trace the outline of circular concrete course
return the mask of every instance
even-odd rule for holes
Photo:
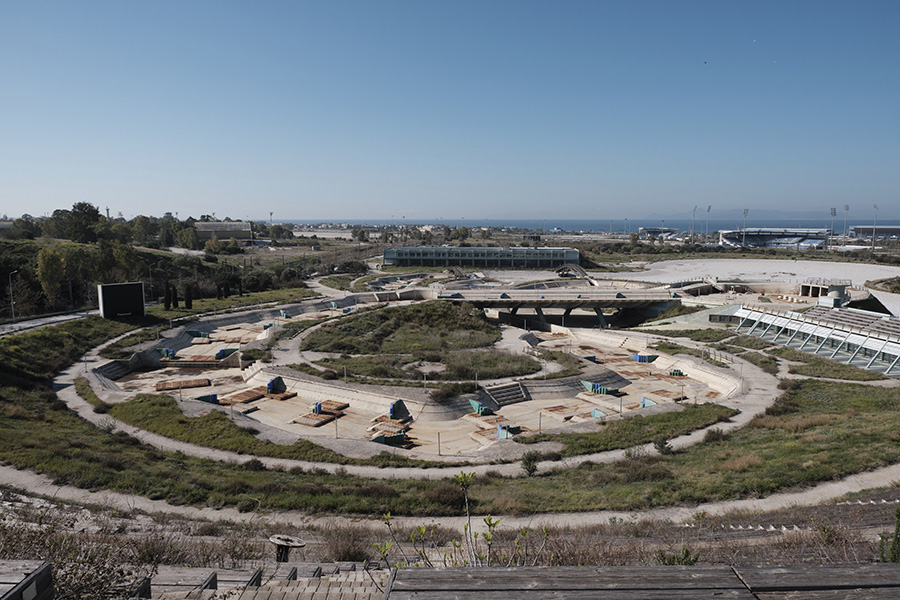
[[[329,425],[314,429],[298,425],[287,427],[278,424],[305,409],[285,401],[264,401],[252,420],[242,416],[241,411],[193,400],[191,396],[211,392],[207,387],[203,391],[189,390],[174,395],[184,413],[193,417],[215,409],[229,415],[239,425],[260,430],[259,438],[278,443],[288,443],[304,438],[344,455],[355,458],[367,458],[387,450],[410,457],[435,462],[482,464],[475,472],[497,471],[507,476],[518,476],[522,470],[516,462],[527,451],[552,452],[562,448],[556,442],[525,446],[512,440],[496,441],[480,447],[469,436],[476,428],[471,422],[451,415],[452,419],[418,418],[411,434],[422,442],[422,447],[407,451],[370,443],[365,430],[376,413],[352,411],[333,428]],[[597,405],[614,419],[622,405],[616,406],[600,397],[592,403],[578,400],[568,391],[565,396],[509,405],[497,413],[535,431],[558,432],[596,431],[601,425],[594,419],[578,424],[556,422],[546,414],[542,424],[536,415],[548,409],[563,407],[574,412],[588,413]],[[67,384],[74,381],[73,370],[81,372],[88,366],[87,376],[97,394],[108,403],[123,402],[139,391],[154,393],[152,374],[138,374],[125,385],[128,393],[106,389],[95,380],[93,369],[104,361],[98,357],[102,345],[87,354],[78,365],[59,375],[60,396],[78,410],[84,419],[107,427],[112,417],[96,414]],[[731,386],[714,396],[693,392],[690,397],[715,398],[716,402],[742,411],[730,424],[718,427],[730,430],[742,426],[776,396],[777,381],[748,363],[745,368],[748,394],[743,397],[737,392],[738,371],[725,371],[720,377],[733,379]],[[117,422],[116,427],[159,448],[202,457],[240,462],[248,459],[244,456],[173,440]],[[274,376],[298,377],[297,373],[285,368],[266,367],[265,371],[243,383],[239,373],[223,373],[219,370],[197,374],[205,377],[237,380],[229,386],[215,389],[222,395],[261,385]],[[617,352],[623,360],[630,352],[646,349],[647,338],[629,333],[601,333],[594,335],[585,329],[585,335],[608,338],[604,341],[590,341],[597,347],[609,346],[602,353]],[[680,356],[674,365],[690,372],[688,390],[707,389],[699,374],[710,369],[698,359]],[[458,466],[444,469],[392,469],[387,476],[442,478],[457,472]],[[539,464],[539,471],[588,461],[607,462],[623,456],[621,451],[574,458],[562,463]],[[267,465],[274,466],[335,469],[334,464],[319,465],[306,462],[259,457]],[[659,405],[640,410],[640,414],[653,414],[676,408],[672,401],[654,397]],[[273,351],[279,363],[299,362],[296,350],[281,351],[277,345]],[[518,338],[518,330],[505,327],[502,346],[525,345]],[[369,472],[366,467],[346,466],[347,472],[372,477],[386,476],[385,468]],[[229,336],[253,331],[251,326],[237,324],[231,315],[227,320]],[[705,430],[673,440],[675,448],[700,441]],[[397,397],[406,395],[411,409],[418,400],[402,392],[408,388],[385,387],[381,392]],[[635,409],[643,394],[654,398],[652,388],[645,388],[629,401],[629,411]],[[296,347],[300,337],[311,332],[312,327],[293,340],[282,340],[289,347]],[[629,339],[640,343],[634,350],[619,348]],[[672,392],[678,391],[677,383],[657,381],[654,386],[673,387]],[[351,389],[360,387],[338,382],[330,385]],[[202,354],[207,345],[185,347],[186,352],[198,348]],[[288,389],[302,391],[303,382],[299,381],[300,388],[290,384]],[[670,369],[666,368],[652,367],[662,375]],[[266,414],[268,404],[278,410],[274,413]],[[751,384],[755,372],[760,379],[757,385]],[[465,410],[458,416],[471,411],[465,402]],[[628,366],[636,368],[636,364],[627,359]],[[496,380],[489,383],[504,383],[508,380]],[[416,395],[421,396],[423,390],[415,389]],[[145,389],[136,387],[141,381]]]
[[[769,510],[802,504],[815,504],[847,493],[877,486],[900,479],[900,465],[895,465],[795,493],[777,494],[764,499],[713,503],[688,509],[676,507],[640,512],[605,511],[573,514],[539,515],[520,519],[504,518],[505,525],[537,525],[547,523],[582,524],[604,522],[612,517],[629,519],[658,518],[681,520],[701,511],[716,514],[738,509]],[[246,518],[232,509],[218,510],[168,506],[163,502],[111,492],[90,492],[64,486],[55,486],[45,477],[0,466],[4,483],[32,491],[74,500],[106,503],[124,508],[143,508],[219,519],[238,520]],[[746,362],[743,369],[747,393],[721,403],[734,406],[742,411],[727,427],[732,429],[743,426],[772,402],[777,395],[777,380]],[[333,471],[340,469],[354,475],[378,478],[444,478],[460,472],[460,467],[442,469],[384,468],[309,463],[259,457],[268,466],[289,466],[318,467]],[[72,383],[77,376],[90,375],[90,369],[98,365],[97,348],[87,354],[84,360],[57,375],[55,386],[60,398],[87,420],[99,425],[108,426],[109,416],[95,414],[91,407],[76,394]],[[213,459],[240,462],[252,458],[175,441],[117,422],[116,427],[160,449]],[[573,466],[585,461],[610,462],[622,457],[625,451],[613,451],[569,459],[556,463],[542,463],[539,468],[544,470],[561,466]],[[481,473],[489,470],[510,476],[521,475],[521,466],[514,463],[502,465],[484,465],[466,466],[463,470]],[[705,432],[698,431],[671,441],[674,448],[682,448],[701,441]],[[294,522],[311,522],[311,518],[294,513],[282,513],[273,517]],[[462,518],[428,520],[455,526],[462,526]],[[794,263],[790,261],[752,261],[763,263],[769,268],[785,268],[771,263]],[[878,277],[895,276],[900,269],[891,268],[895,271],[878,271]],[[646,274],[620,274],[615,275],[647,280]],[[716,261],[669,261],[673,263],[701,262],[707,267]],[[92,380],[95,389],[102,398],[105,392]],[[821,268],[832,267],[840,263],[818,263]],[[839,272],[830,274],[834,278],[850,278]],[[734,265],[730,273],[738,272],[742,265]],[[421,523],[422,519],[406,519],[411,523]],[[843,268],[861,266],[844,264]],[[656,263],[655,270],[665,263]],[[816,275],[821,277],[824,271],[820,270]],[[685,346],[692,343],[680,340]],[[747,262],[724,260],[720,262]]]

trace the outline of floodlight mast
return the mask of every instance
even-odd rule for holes
[[[844,234],[846,237],[849,233],[847,226],[847,216],[850,208],[849,204],[845,204],[844,207],[845,216],[844,221]]]
[[[743,232],[742,246],[746,248],[746,220],[749,210],[750,209],[744,209],[743,212],[743,227],[742,234]]]
[[[875,250],[875,243],[876,235],[877,221],[878,203],[874,204],[874,216],[872,236],[872,252],[874,256]]]
[[[691,226],[691,244],[693,245],[694,241],[695,221],[697,206],[696,204],[693,209],[692,215]]]
[[[830,237],[834,235],[834,221],[836,214],[836,208],[832,208],[831,207],[830,212],[832,219],[830,234],[831,235],[826,237],[826,246],[829,247],[828,241]]]

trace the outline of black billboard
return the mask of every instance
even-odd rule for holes
[[[128,282],[130,283],[106,284],[98,285],[98,297],[101,315],[102,317],[112,319],[124,317],[145,316],[144,289],[144,282]]]

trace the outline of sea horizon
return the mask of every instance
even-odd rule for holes
[[[684,232],[691,232],[691,219],[496,219],[440,219],[428,220],[396,219],[277,219],[273,221],[284,224],[313,227],[331,226],[352,228],[362,226],[376,227],[421,226],[425,225],[478,228],[482,227],[519,229],[532,231],[586,233],[632,233],[643,227],[665,227]],[[698,234],[709,232],[747,228],[793,228],[830,229],[833,224],[831,218],[807,219],[745,219],[712,219],[708,220],[697,218],[693,225],[693,231]],[[870,227],[874,224],[872,219],[849,219],[845,222],[842,218],[834,218],[834,235],[840,235],[854,226]],[[900,227],[900,219],[878,219],[877,226]]]

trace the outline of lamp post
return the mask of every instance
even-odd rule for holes
[[[874,256],[875,248],[876,231],[877,225],[877,221],[878,203],[874,204],[874,219],[873,223],[872,242],[872,252]]]
[[[849,204],[845,204],[844,207],[845,216],[844,221],[844,228],[843,233],[846,237],[848,235],[847,220],[847,216],[850,208]]]
[[[12,285],[12,275],[17,273],[18,270],[9,273],[9,288],[10,292],[11,312],[12,320],[14,324],[16,321],[14,306],[14,301]]]
[[[742,246],[746,248],[746,220],[749,210],[750,209],[744,209],[743,212],[743,224],[742,235],[743,233]]]
[[[708,205],[707,209],[706,228],[706,232],[707,244],[709,241],[708,237],[709,233],[709,214],[711,210],[711,205]]]
[[[830,236],[834,236],[834,221],[836,214],[836,208],[832,208],[831,207],[830,212],[832,219],[831,229],[830,232]],[[826,243],[826,247],[830,244]]]
[[[692,245],[694,242],[695,220],[696,215],[697,205],[695,205],[693,209],[692,215],[691,226],[691,234],[690,239]]]

